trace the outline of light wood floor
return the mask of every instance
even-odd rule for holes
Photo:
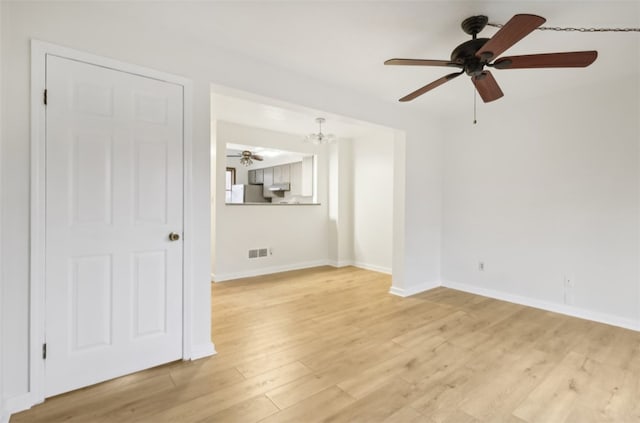
[[[212,285],[212,332],[219,355],[198,361],[174,363],[49,399],[46,403],[13,417],[12,422],[314,422],[541,422],[545,423],[640,422],[640,333],[626,330],[442,288],[404,299],[389,295],[390,277],[354,268],[320,268]]]

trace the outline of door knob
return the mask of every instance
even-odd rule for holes
[[[169,240],[172,241],[178,241],[180,239],[180,235],[177,233],[171,232],[169,235]]]

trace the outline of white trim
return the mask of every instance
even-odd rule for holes
[[[45,312],[46,308],[45,297],[44,263],[45,253],[45,197],[46,191],[44,166],[45,162],[45,149],[43,148],[45,140],[45,108],[42,97],[46,82],[46,53],[50,50],[44,45],[32,40],[31,47],[31,131],[30,148],[31,152],[30,163],[30,307],[30,324],[29,393],[25,395],[31,400],[25,402],[34,405],[44,401],[45,370],[39,347],[44,343],[45,335]]]
[[[190,360],[196,360],[207,357],[217,354],[217,352],[215,349],[215,345],[211,342],[209,342],[204,344],[191,346],[191,355]]]
[[[277,273],[294,270],[297,270],[322,266],[331,265],[327,260],[319,260],[317,261],[303,262],[299,263],[284,265],[267,267],[237,272],[222,274],[211,274],[212,278],[215,283],[238,279],[243,278],[252,277]]]
[[[329,260],[325,263],[328,265],[338,268],[353,266],[353,261],[349,260],[335,261],[337,260]]]
[[[500,300],[535,308],[558,313],[584,319],[637,331],[640,331],[640,322],[630,319],[605,313],[583,309],[578,307],[529,298],[501,291],[483,288],[467,284],[449,281],[443,281],[443,286],[449,288]]]
[[[192,171],[193,97],[191,81],[182,77],[40,41],[31,40],[31,173],[30,236],[30,336],[29,381],[30,391],[16,403],[27,408],[44,401],[44,362],[41,357],[41,346],[44,341],[45,307],[44,289],[45,225],[45,180],[44,170],[45,160],[43,147],[45,140],[45,107],[41,101],[46,81],[46,55],[50,54],[167,82],[182,86],[184,99],[183,112],[183,186],[184,190],[183,235],[183,359],[190,359],[195,349],[192,345],[192,250]]]
[[[2,260],[2,246],[0,241],[0,423],[8,422],[9,416],[5,403],[4,392],[4,373],[3,349],[6,342],[3,342],[3,323],[5,320],[3,314],[3,290],[4,284]],[[7,200],[2,200],[2,147],[1,142],[4,138],[2,134],[4,127],[2,111],[4,110],[2,106],[3,92],[2,87],[3,83],[2,76],[2,44],[0,41],[0,204]],[[2,240],[2,211],[0,206],[0,240]],[[0,3],[0,38],[2,33],[2,6]]]
[[[29,393],[17,396],[6,399],[5,404],[5,410],[7,421],[8,422],[11,415],[28,409],[34,405],[32,402],[32,395]],[[4,419],[5,415],[2,416]]]
[[[407,297],[421,293],[441,286],[441,284],[437,281],[432,282],[426,282],[418,285],[412,286],[409,288],[399,288],[395,286],[391,287],[389,292],[390,294],[402,297]]]
[[[285,265],[267,267],[217,275],[213,273],[210,274],[211,282],[215,283],[238,279],[265,275],[294,270],[297,270],[322,266],[330,266],[340,268],[351,266],[386,274],[391,274],[391,269],[379,266],[371,265],[358,262],[346,261],[342,261],[338,262],[333,260],[317,260],[315,261],[304,262]],[[425,289],[431,289],[431,286]],[[416,291],[415,293],[422,291]]]
[[[193,136],[193,87],[191,81],[177,76],[177,79],[182,80],[183,92],[183,237],[183,352],[183,360],[192,359],[193,347],[192,343],[193,317],[193,286],[192,273],[193,265],[192,261],[193,253],[193,232],[192,228],[193,218],[193,201],[192,197],[193,191],[192,150]]]
[[[356,261],[352,263],[353,266],[367,270],[369,270],[377,272],[391,275],[393,270],[389,267],[385,267],[372,264],[365,263]]]

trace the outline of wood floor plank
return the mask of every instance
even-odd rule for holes
[[[304,400],[261,421],[261,423],[280,423],[289,422],[293,423],[326,421],[327,418],[355,401],[355,400],[339,388],[334,386],[322,391]]]
[[[593,372],[598,363],[585,356],[571,352],[550,373],[542,382],[514,411],[514,415],[528,422],[545,421],[564,422],[571,413],[580,394],[591,381]]]
[[[383,420],[381,421],[384,423],[417,423],[426,421],[426,417],[421,414],[417,411],[409,406],[405,406],[396,411]]]
[[[158,404],[154,411],[140,415],[140,421],[162,420],[180,422],[197,422],[255,396],[263,394],[269,390],[282,385],[309,374],[310,370],[297,361],[288,365],[246,380],[222,389],[208,392],[208,393],[186,401],[181,401],[177,404],[170,404],[169,409],[163,404]],[[118,416],[119,420],[114,419],[114,421],[125,421],[130,418],[126,416]]]
[[[419,393],[415,385],[407,382],[400,378],[393,378],[379,388],[351,404],[345,407],[325,420],[328,423],[341,423],[360,422],[364,423],[373,422],[380,422],[390,417],[395,413],[408,405]]]
[[[219,354],[192,362],[176,362],[48,399],[45,403],[12,417],[11,423],[191,423],[310,422],[493,423],[640,422],[640,333],[440,287],[408,298],[389,295],[390,275],[349,267],[339,269],[324,267],[250,278],[212,285],[212,336]]]
[[[405,349],[395,344],[391,342],[381,345],[375,344],[353,351],[345,352],[343,357],[325,369],[320,367],[318,371],[268,392],[267,396],[280,408],[286,408],[321,391],[338,384],[344,380],[355,377],[373,365],[401,353]]]
[[[525,355],[512,355],[504,356],[493,369],[476,374],[469,383],[475,387],[472,393],[467,394],[464,400],[460,401],[459,407],[468,414],[477,418],[482,421],[501,421],[506,419],[513,411],[538,385],[553,369],[553,364],[546,353],[534,350]],[[491,384],[486,384],[487,380],[491,380]]]
[[[279,410],[277,406],[265,396],[257,396],[228,408],[211,416],[206,417],[198,422],[199,423],[232,422],[254,423],[278,412]]]

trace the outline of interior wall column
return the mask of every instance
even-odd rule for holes
[[[329,145],[330,152],[329,157],[329,193],[328,197],[329,205],[329,260],[333,266],[341,267],[353,264],[353,144],[351,139],[339,139],[336,143]]]

